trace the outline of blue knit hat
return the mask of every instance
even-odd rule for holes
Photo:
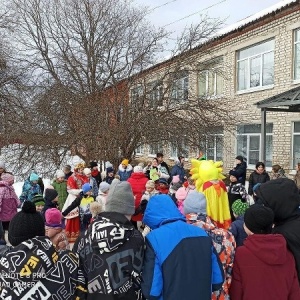
[[[200,192],[194,190],[194,191],[189,192],[186,198],[183,203],[183,207],[184,213],[185,214],[193,213],[206,214],[206,198],[204,194]]]
[[[82,186],[82,190],[84,194],[85,194],[90,191],[92,190],[92,186],[88,183],[86,183]]]
[[[38,181],[39,177],[36,173],[31,173],[30,177],[30,181]]]

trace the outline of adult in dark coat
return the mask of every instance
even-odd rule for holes
[[[299,284],[300,282],[300,223],[299,204],[300,198],[297,186],[294,181],[286,178],[278,178],[280,179],[273,180],[261,185],[256,191],[257,196],[264,205],[271,208],[275,214],[273,233],[282,234],[286,239],[288,247],[293,254],[296,262]]]
[[[99,187],[99,185],[102,181],[101,177],[101,173],[99,171],[97,162],[93,161],[91,161],[90,164],[91,174],[94,179],[95,179],[97,183],[97,187]]]
[[[248,194],[252,196],[253,196],[253,187],[258,183],[264,183],[270,180],[270,178],[268,174],[265,169],[265,164],[262,162],[257,162],[256,165],[256,169],[250,174],[249,181]]]
[[[247,168],[247,164],[244,160],[243,156],[239,156],[241,155],[237,156],[235,160],[236,164],[236,166],[230,171],[232,172],[231,174],[235,176],[237,178],[237,182],[242,184],[245,185],[246,177]]]

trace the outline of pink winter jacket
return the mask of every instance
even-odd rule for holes
[[[13,187],[8,182],[1,180],[0,183],[0,220],[5,222],[10,220],[15,216],[17,212],[17,208],[20,204],[20,201],[17,196]]]

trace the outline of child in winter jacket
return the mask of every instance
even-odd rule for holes
[[[99,186],[99,190],[98,195],[96,198],[96,201],[100,203],[102,206],[102,210],[105,211],[105,206],[108,193],[110,188],[110,184],[105,181],[102,181]]]
[[[245,239],[246,239],[247,235],[244,229],[244,215],[246,211],[249,207],[248,203],[243,201],[244,200],[239,199],[234,202],[232,206],[233,213],[235,218],[235,221],[231,223],[229,230],[234,235],[236,242],[237,247],[242,246]]]
[[[85,183],[82,187],[82,191],[71,204],[71,205],[62,212],[62,215],[65,216],[70,212],[77,207],[79,208],[80,226],[80,230],[82,231],[86,230],[89,224],[92,217],[92,215],[90,211],[90,205],[93,201],[94,203],[94,198],[92,196],[92,187],[89,183]]]
[[[94,222],[98,214],[99,214],[103,211],[101,203],[100,203],[96,201],[95,201],[91,203],[90,204],[90,211],[92,215],[92,217],[90,223]]]
[[[296,300],[300,299],[300,292],[295,262],[292,253],[288,250],[285,238],[280,234],[271,234],[274,220],[274,213],[271,208],[262,205],[254,204],[245,211],[244,222],[245,229],[248,236],[243,246],[237,248],[234,260],[232,281],[230,289],[230,300],[243,300],[250,299],[263,300],[267,299],[278,300]]]
[[[51,208],[46,211],[45,216],[45,235],[49,237],[54,246],[57,251],[62,250],[69,249],[69,245],[68,240],[62,227],[62,215],[60,211],[56,208]]]
[[[57,191],[58,195],[58,202],[59,210],[62,210],[64,204],[68,196],[67,188],[67,184],[65,180],[65,175],[63,171],[62,170],[58,170],[57,169],[55,178],[52,183],[53,188]]]

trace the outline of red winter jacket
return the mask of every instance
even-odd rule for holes
[[[127,180],[131,186],[133,193],[135,197],[135,209],[136,207],[137,209],[140,204],[141,199],[142,195],[145,190],[145,186],[148,180],[148,179],[144,173],[132,173],[129,179]],[[137,214],[139,215],[132,216],[132,220],[135,221],[142,221],[143,216],[141,215],[143,214]]]
[[[244,241],[244,245],[237,248],[234,261],[232,281],[230,289],[230,300],[264,300],[268,299],[277,300],[300,300],[300,292],[296,270],[295,262],[292,254],[287,248],[286,242],[283,236],[278,234],[271,234],[265,235],[255,234],[250,236]]]

